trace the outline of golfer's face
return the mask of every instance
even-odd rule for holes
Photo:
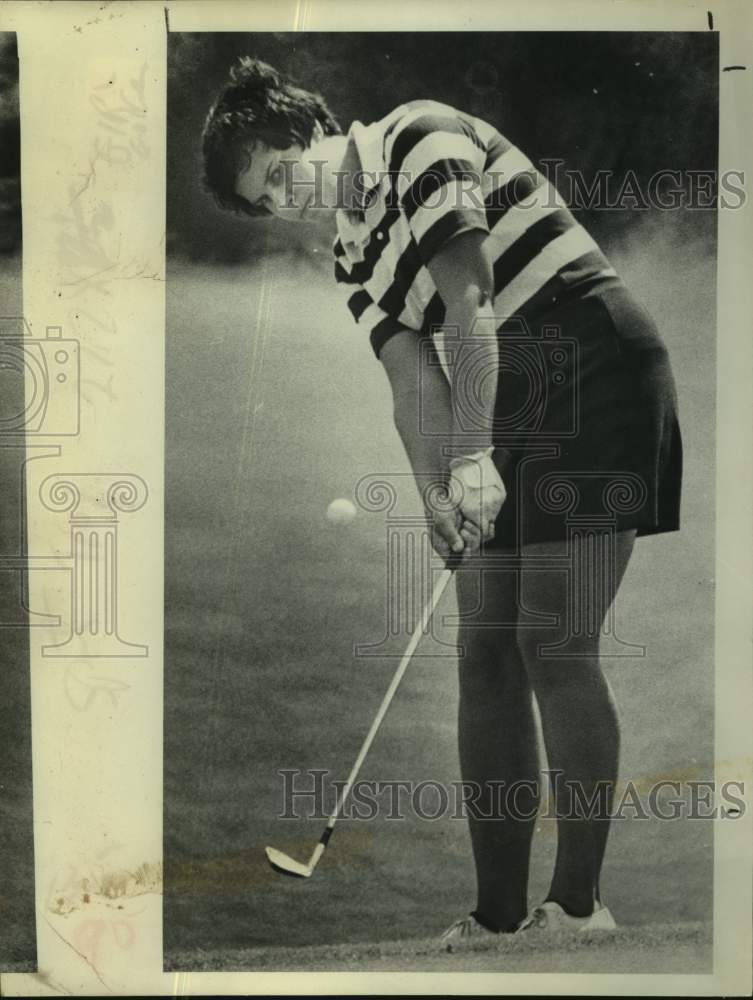
[[[266,209],[276,216],[286,221],[312,221],[311,204],[317,191],[317,182],[321,175],[321,170],[311,159],[311,150],[304,150],[298,145],[285,150],[277,150],[260,143],[252,150],[250,167],[238,177],[236,191],[253,206]],[[321,192],[318,198],[321,204]]]

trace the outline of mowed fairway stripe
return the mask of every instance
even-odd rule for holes
[[[268,253],[263,253],[260,266],[259,297],[254,326],[249,325],[248,387],[242,410],[240,444],[230,506],[231,511],[229,523],[235,527],[220,537],[220,544],[224,545],[224,584],[220,584],[221,596],[219,608],[220,620],[224,620],[231,610],[238,586],[243,550],[238,543],[238,533],[248,529],[248,494],[250,487],[250,472],[255,440],[256,418],[263,406],[262,392],[264,381],[262,376],[265,349],[271,326],[271,306],[273,297],[272,260]],[[220,703],[225,659],[225,629],[216,629],[216,639],[212,653],[211,694],[207,709],[203,761],[212,761],[213,749],[221,723]],[[212,768],[207,766],[203,773],[212,781]]]

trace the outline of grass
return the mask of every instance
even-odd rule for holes
[[[589,972],[629,973],[637,971],[686,974],[708,972],[712,942],[711,925],[704,923],[683,923],[672,925],[648,925],[609,932],[528,934],[502,936],[481,941],[452,954],[440,950],[435,939],[421,939],[353,945],[332,945],[304,948],[228,949],[209,954],[174,954],[172,969],[183,969],[188,961],[196,971],[308,971],[312,972],[387,971],[555,972],[560,973]]]

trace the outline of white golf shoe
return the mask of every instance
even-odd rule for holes
[[[481,941],[490,941],[498,937],[497,932],[491,931],[480,923],[473,915],[469,915],[454,922],[441,936],[438,943],[441,950],[450,952],[460,950]]]
[[[608,908],[597,902],[592,914],[582,917],[573,916],[566,913],[560,905],[553,901],[547,901],[536,907],[530,913],[521,923],[516,933],[532,930],[561,931],[608,931],[615,930],[617,926]]]

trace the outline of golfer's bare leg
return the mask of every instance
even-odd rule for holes
[[[458,643],[464,655],[459,660],[459,745],[462,778],[475,795],[475,802],[468,802],[469,823],[477,877],[477,917],[498,930],[513,931],[526,914],[530,846],[538,800],[535,790],[539,767],[531,688],[516,640],[517,591],[515,579],[518,572],[487,571],[481,577],[477,569],[460,569],[456,575],[458,604],[461,615],[473,613],[480,600],[481,610],[459,628]],[[516,798],[517,811],[528,818],[510,817],[493,782],[504,782],[506,789],[515,782],[529,782]],[[508,628],[488,627],[500,621],[512,623]],[[479,595],[480,579],[484,587]]]
[[[617,713],[611,691],[599,663],[599,628],[579,637],[574,659],[571,645],[568,658],[549,658],[541,654],[540,646],[555,643],[567,634],[568,602],[574,615],[601,625],[618,589],[632,552],[635,530],[616,534],[613,552],[608,547],[590,546],[588,558],[578,561],[589,579],[581,579],[577,588],[560,568],[525,569],[531,557],[568,555],[568,542],[542,543],[525,547],[521,584],[521,604],[525,610],[559,615],[559,626],[519,629],[518,642],[539,705],[549,770],[560,773],[553,789],[558,819],[558,848],[554,874],[548,897],[573,915],[582,916],[592,912],[609,829],[609,816],[618,767],[620,737]],[[571,818],[576,803],[570,783],[576,783],[586,802],[601,788],[594,816],[589,817],[581,807],[580,818]],[[577,546],[588,544],[577,539],[570,544]]]

